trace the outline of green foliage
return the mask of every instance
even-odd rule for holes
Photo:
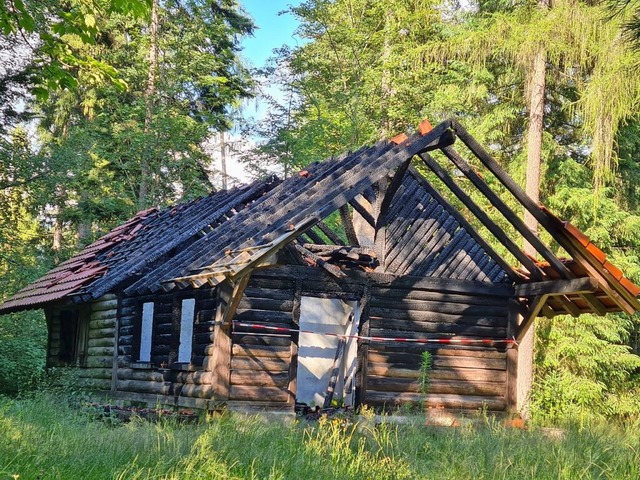
[[[143,17],[149,14],[148,0],[108,1],[74,0],[67,2],[31,0],[15,0],[0,4],[0,29],[5,37],[22,44],[22,48],[33,49],[33,67],[29,75],[31,91],[39,100],[46,100],[52,91],[78,87],[78,80],[74,72],[81,71],[101,81],[107,80],[123,89],[126,85],[118,76],[117,72],[111,65],[100,60],[83,50],[81,46],[94,44],[105,31],[104,19],[114,12],[134,17]]]
[[[154,478],[177,479],[206,478],[244,479],[333,478],[359,479],[460,478],[550,479],[565,478],[601,478],[636,479],[640,473],[640,440],[637,434],[638,422],[625,425],[593,423],[579,428],[570,425],[555,438],[535,427],[531,431],[508,429],[491,420],[475,425],[446,429],[416,425],[374,424],[371,418],[362,418],[354,425],[341,419],[322,419],[317,424],[270,422],[265,418],[225,414],[198,425],[179,425],[169,420],[151,423],[137,419],[126,424],[97,420],[91,409],[70,409],[63,397],[39,394],[30,399],[16,400],[0,399],[0,475],[24,478]]]
[[[39,384],[44,374],[45,360],[45,352],[47,337],[47,330],[43,315],[38,312],[29,312],[20,314],[13,314],[0,317],[0,363],[3,367],[0,372],[0,394],[9,394],[13,395],[30,391]]]
[[[600,317],[584,314],[578,318],[566,317],[540,320],[537,327],[536,360],[536,377],[532,401],[532,409],[535,416],[542,420],[555,422],[572,418],[588,418],[599,416],[630,418],[640,414],[640,357],[632,353],[628,345],[629,333],[633,326],[630,318],[619,315]]]
[[[420,372],[419,377],[420,391],[423,395],[427,393],[429,388],[430,380],[429,376],[433,365],[433,361],[432,354],[428,351],[423,351],[421,355]]]

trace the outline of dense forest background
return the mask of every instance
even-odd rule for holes
[[[242,155],[247,170],[256,177],[274,170],[285,176],[310,163],[413,128],[425,117],[435,123],[455,116],[482,142],[511,174],[558,215],[578,226],[634,281],[640,284],[640,51],[638,47],[640,16],[634,1],[557,1],[309,0],[289,9],[299,22],[300,47],[278,49],[267,64],[251,71],[240,58],[240,41],[255,27],[236,0],[14,0],[0,4],[0,200],[0,298],[5,298],[139,210],[206,194],[222,182],[205,145],[235,128],[258,145]],[[550,420],[574,416],[627,416],[640,414],[640,319],[628,315],[588,316],[541,319],[537,326],[535,386],[532,401],[534,414]],[[16,393],[31,388],[43,377],[46,328],[41,314],[29,312],[0,317],[0,393]],[[238,121],[242,100],[256,94],[268,105],[266,117],[256,122]],[[280,85],[282,95],[266,96],[266,85]]]

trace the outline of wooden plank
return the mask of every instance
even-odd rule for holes
[[[499,264],[512,280],[520,278],[513,269],[511,265],[504,260],[493,248],[490,244],[485,241],[483,237],[480,236],[476,230],[458,210],[451,205],[449,201],[440,194],[417,170],[412,167],[410,171],[416,180],[439,204],[443,205],[458,222],[473,238],[481,247],[495,262]]]
[[[317,233],[311,229],[310,229],[305,232],[305,235],[309,237],[312,243],[313,242],[319,244],[324,244],[325,240]]]
[[[287,402],[289,396],[286,388],[261,386],[232,385],[230,391],[230,400],[253,400],[260,399],[261,401],[274,402]]]
[[[237,309],[234,319],[240,321],[254,321],[275,323],[276,322],[284,324],[290,324],[292,320],[292,314],[288,312],[266,310],[248,309]]]
[[[391,286],[394,288],[407,288],[419,290],[423,290],[436,291],[444,293],[454,293],[469,294],[481,296],[483,295],[494,297],[498,296],[511,297],[513,294],[513,288],[508,285],[489,285],[485,283],[473,281],[441,278],[428,278],[413,276],[404,276],[382,275],[373,272],[366,275],[371,281],[373,286]]]
[[[501,370],[492,370],[476,368],[440,368],[429,371],[429,377],[432,379],[465,381],[492,382],[505,384],[507,376],[506,372]],[[386,364],[373,363],[368,366],[368,372],[370,376],[375,376],[395,378],[420,379],[420,372],[419,367],[413,368],[392,367]]]
[[[424,266],[425,275],[436,276],[442,276],[443,271],[454,262],[457,264],[466,252],[464,248],[469,242],[473,242],[470,236],[463,228],[459,228],[452,239],[447,244],[434,261]],[[457,256],[461,253],[460,257]]]
[[[444,169],[426,153],[419,156],[428,168],[435,173],[438,177],[452,192],[476,217],[513,256],[528,270],[533,278],[538,279],[545,278],[545,274],[511,239],[471,198],[469,195],[464,192]]]
[[[286,359],[290,359],[290,350],[289,346],[247,346],[236,344],[235,343],[232,348],[232,352],[234,356],[248,356],[253,358],[262,357]]]
[[[344,205],[339,208],[340,218],[349,244],[355,246],[359,246],[359,244],[352,221],[351,214],[347,205]]]
[[[431,378],[428,384],[428,393],[433,394],[450,394],[469,395],[492,396],[503,396],[505,392],[505,386],[503,383],[487,382],[482,382],[470,379],[462,381],[454,380],[443,380]],[[388,392],[421,392],[421,383],[419,379],[397,378],[380,377],[370,376],[368,379],[368,388],[373,391]]]
[[[344,350],[345,344],[346,343],[344,338],[340,338],[334,359],[324,401],[323,408],[329,408],[333,399],[336,385],[338,381],[338,376]]]
[[[484,267],[489,261],[493,257],[491,257],[482,250],[478,250],[471,258],[471,261],[467,263],[466,267],[458,272],[456,276],[458,279],[465,280],[472,280],[479,281],[478,277]]]
[[[478,326],[483,327],[503,327],[507,324],[506,319],[495,317],[469,317],[461,316],[457,321],[453,322],[442,320],[436,315],[432,316],[432,321],[399,319],[401,318],[379,317],[372,314],[370,315],[372,328],[386,328],[395,330],[421,332],[431,333],[436,332],[450,332],[457,331],[458,329],[467,331],[462,326],[474,327]]]
[[[316,224],[317,228],[323,232],[328,239],[336,245],[345,245],[341,238],[322,221],[321,221]]]
[[[291,312],[293,305],[293,297],[283,295],[284,299],[280,299],[248,297],[245,295],[239,303],[238,309],[243,310],[247,310],[251,309],[276,311],[285,312]]]
[[[506,327],[500,327],[492,326],[488,327],[464,324],[413,322],[405,325],[411,330],[403,330],[392,328],[396,326],[396,322],[387,322],[387,328],[371,328],[371,335],[375,337],[392,338],[404,338],[417,339],[434,337],[439,338],[455,338],[456,336],[467,337],[481,337],[498,340],[506,338]]]
[[[263,346],[284,347],[288,348],[291,342],[291,337],[265,336],[245,335],[241,332],[233,332],[233,340],[234,344],[248,346]]]
[[[471,260],[470,253],[475,253],[480,250],[480,247],[472,237],[467,233],[466,239],[457,251],[453,253],[453,257],[446,263],[443,262],[434,272],[434,276],[443,277],[449,277],[458,278],[453,274],[459,267],[467,265]]]
[[[473,350],[471,346],[439,345],[432,345],[429,350],[433,356],[458,357],[490,358],[495,359],[504,359],[506,354],[505,351],[500,351],[486,347],[477,347]],[[376,349],[373,344],[369,352],[369,361],[374,362],[383,363],[387,362],[392,363],[404,363],[408,364],[419,365],[422,360],[421,353],[418,352],[414,353],[407,352],[403,347],[398,347],[394,350],[387,349],[381,350]]]
[[[252,357],[233,357],[231,361],[231,370],[243,370],[250,369],[258,371],[281,372],[289,371],[289,364],[290,362],[285,359],[260,357],[256,358]]]
[[[408,216],[402,224],[398,228],[401,234],[397,233],[389,233],[390,236],[398,235],[399,237],[396,243],[387,256],[387,263],[390,271],[398,270],[412,252],[421,246],[421,242],[425,241],[425,235],[428,229],[432,228],[437,221],[439,216],[443,214],[443,207],[434,202],[429,202],[418,216]]]
[[[374,406],[385,406],[389,408],[399,407],[403,405],[412,404],[423,404],[428,407],[439,408],[474,410],[485,409],[491,411],[502,411],[506,408],[504,399],[500,397],[484,396],[469,396],[450,394],[430,394],[424,395],[420,393],[402,393],[367,391],[367,403]]]
[[[387,304],[385,300],[395,304],[398,300],[405,304],[409,304],[415,301],[425,301],[453,303],[472,305],[481,305],[503,307],[505,303],[504,297],[495,297],[470,295],[451,293],[444,293],[436,291],[405,289],[400,288],[378,287],[371,287],[372,295],[382,304]]]
[[[555,280],[540,282],[533,282],[521,284],[514,287],[514,295],[523,297],[534,296],[545,294],[550,296],[561,295],[587,293],[593,293],[598,290],[599,284],[596,278],[588,277],[569,280]]]
[[[443,152],[455,165],[504,217],[544,259],[548,261],[553,268],[564,278],[574,278],[573,274],[541,241],[525,224],[515,212],[490,188],[461,156],[451,147],[446,147]]]
[[[385,298],[379,299],[374,297],[371,302],[372,310],[372,316],[374,311],[383,314],[394,315],[393,310],[411,311],[417,314],[424,312],[431,312],[444,313],[454,315],[477,316],[489,316],[506,317],[509,311],[507,304],[499,305],[489,305],[460,303],[456,303],[447,300],[445,295],[441,301],[418,300],[391,298]]]
[[[399,274],[415,274],[422,277],[418,272],[422,271],[422,266],[436,256],[439,252],[442,245],[451,238],[453,231],[458,226],[453,217],[443,208],[441,215],[430,224],[426,231],[417,231],[415,236],[421,240],[411,250],[398,268]]]
[[[346,275],[339,267],[330,263],[323,259],[318,255],[308,250],[294,240],[293,244],[294,248],[306,259],[309,260],[319,267],[322,268],[330,274],[337,278],[344,278]]]
[[[289,372],[284,372],[274,373],[262,371],[246,370],[232,370],[231,375],[231,386],[253,386],[282,387],[287,387],[289,382]]]

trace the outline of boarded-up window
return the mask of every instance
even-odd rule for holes
[[[190,363],[191,359],[193,339],[194,316],[195,310],[195,299],[183,299],[181,306],[180,339],[178,350],[178,363]]]
[[[326,298],[301,297],[300,329],[298,359],[296,402],[312,405],[322,406],[330,399],[349,405],[354,403],[354,385],[357,362],[357,340],[353,337],[357,332],[359,320],[359,308],[357,302]]]
[[[153,326],[154,304],[153,302],[147,302],[143,304],[141,328],[140,347],[139,362],[151,362],[151,354]]]

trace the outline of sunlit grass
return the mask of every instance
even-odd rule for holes
[[[69,407],[66,401],[47,395],[24,400],[0,399],[0,479],[109,479],[299,479],[308,480],[334,478],[357,479],[482,479],[565,478],[640,479],[640,423],[623,426],[604,423],[566,427],[561,436],[554,438],[541,429],[522,430],[506,428],[499,422],[488,419],[480,424],[453,428],[426,427],[418,423],[412,425],[374,424],[370,418],[352,423],[339,419],[322,419],[317,423],[269,421],[262,417],[223,415],[197,425],[181,425],[170,420],[152,423],[138,419],[125,424],[100,420],[89,410]]]

